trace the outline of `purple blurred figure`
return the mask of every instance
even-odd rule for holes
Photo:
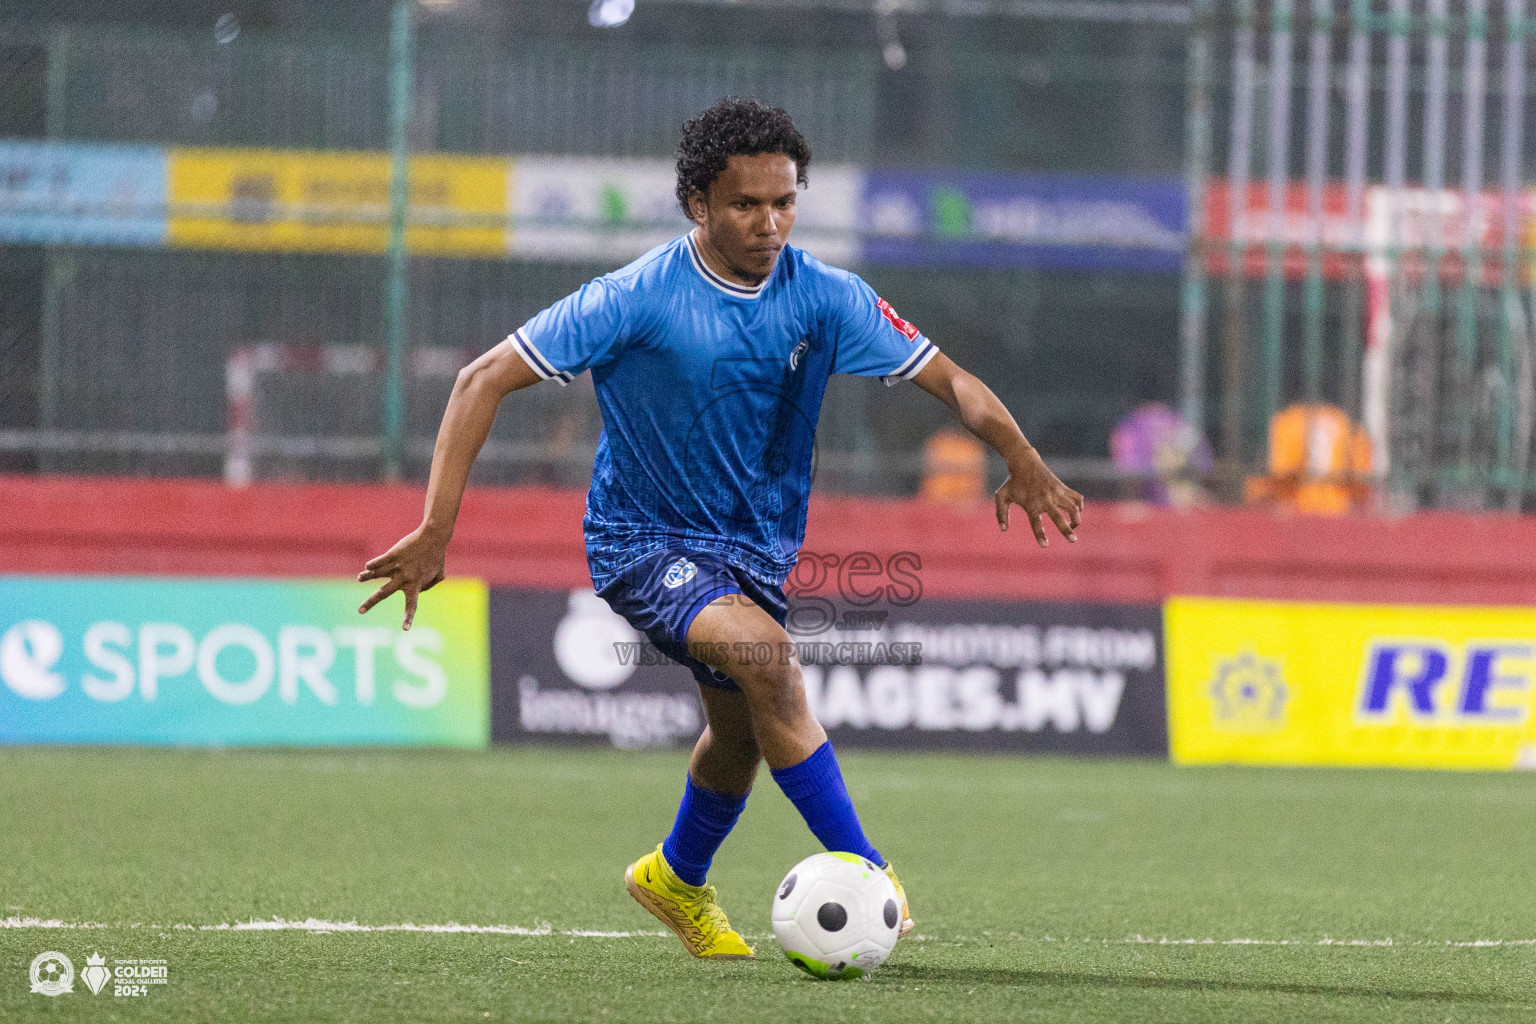
[[[1185,506],[1194,504],[1202,498],[1201,478],[1212,471],[1214,463],[1210,445],[1204,437],[1176,411],[1164,403],[1147,403],[1130,412],[1112,431],[1110,445],[1113,463],[1120,472],[1141,477],[1133,493],[1139,499],[1158,506]]]

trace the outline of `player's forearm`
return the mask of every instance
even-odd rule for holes
[[[446,540],[452,533],[472,465],[488,436],[494,422],[498,406],[505,393],[472,367],[460,373],[452,392],[436,439],[429,478],[422,528]]]
[[[953,409],[968,430],[1000,455],[1011,469],[1022,459],[1034,456],[1035,452],[1021,431],[1012,415],[986,384],[971,374],[961,371],[952,378]]]

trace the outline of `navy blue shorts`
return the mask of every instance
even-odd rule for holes
[[[763,584],[716,553],[669,549],[644,557],[623,570],[597,594],[669,658],[689,668],[700,685],[728,691],[739,691],[738,685],[726,675],[706,665],[687,654],[687,634],[695,617],[707,604],[726,594],[741,594],[753,601],[782,625],[786,622],[787,604],[782,587]]]

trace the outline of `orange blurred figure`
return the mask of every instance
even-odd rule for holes
[[[939,502],[968,503],[985,500],[987,495],[986,478],[986,452],[980,441],[951,427],[939,429],[925,444],[923,476],[920,493],[924,499]]]
[[[1276,414],[1270,423],[1269,475],[1246,480],[1244,498],[1250,504],[1273,503],[1304,514],[1337,516],[1347,514],[1352,507],[1362,503],[1369,497],[1369,478],[1373,464],[1373,451],[1367,434],[1343,410],[1331,405],[1297,403]]]

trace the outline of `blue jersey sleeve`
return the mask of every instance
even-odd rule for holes
[[[622,344],[628,324],[627,306],[631,298],[619,284],[607,278],[598,278],[539,313],[514,333],[509,340],[540,377],[557,380],[563,385],[569,384],[577,375],[614,357]]]
[[[850,273],[840,272],[829,285],[830,304],[825,322],[836,343],[832,373],[881,377],[888,386],[899,380],[913,378],[939,350],[917,328],[904,320],[860,278]]]

